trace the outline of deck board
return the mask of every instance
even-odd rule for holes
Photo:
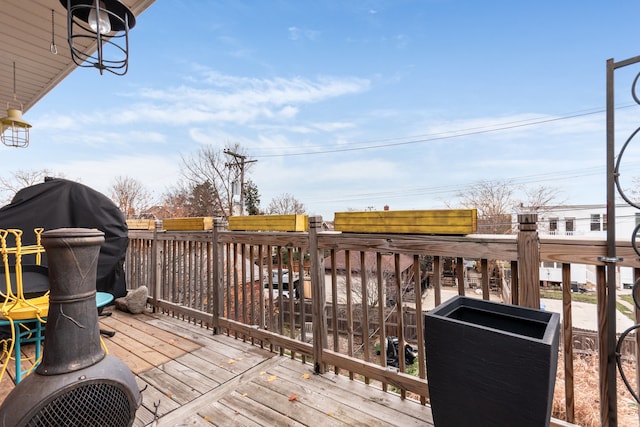
[[[112,310],[112,316],[100,316],[100,328],[115,331],[114,337],[102,336],[108,351],[123,361],[135,373],[138,386],[142,391],[142,403],[136,414],[135,427],[188,425],[193,426],[333,426],[417,426],[432,425],[430,408],[409,399],[403,401],[398,396],[330,372],[323,375],[314,375],[310,364],[271,352],[247,341],[227,335],[213,335],[211,330],[179,319],[160,314],[145,314],[133,315]],[[8,374],[1,380],[0,402],[13,386],[12,375]]]
[[[429,408],[421,406],[416,402],[411,409],[411,415],[405,413],[407,406],[411,401],[401,402],[396,408],[395,401],[400,401],[397,396],[385,394],[380,389],[380,395],[372,401],[372,394],[365,388],[362,393],[358,393],[358,389],[362,389],[361,383],[355,383],[356,387],[351,387],[353,381],[336,375],[331,372],[322,376],[314,376],[314,391],[350,406],[352,411],[362,412],[360,416],[369,419],[368,414],[376,416],[366,424],[386,426],[392,420],[402,426],[422,426],[433,423]],[[274,374],[305,387],[308,382],[307,377],[310,371],[303,364],[283,364],[273,370]]]
[[[115,335],[114,338],[108,340],[108,352],[122,360],[131,370],[136,375],[142,372],[152,369],[154,365],[146,360],[137,355],[127,348],[128,344],[129,344],[127,340],[121,340],[119,336],[116,339]]]
[[[304,425],[284,415],[253,400],[241,395],[236,392],[234,392],[229,395],[219,399],[219,402],[233,410],[237,413],[254,420],[257,425],[272,425],[294,427],[299,427]]]

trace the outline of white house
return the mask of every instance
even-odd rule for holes
[[[554,206],[549,208],[538,216],[538,228],[540,236],[555,236],[568,239],[577,238],[583,239],[606,240],[608,220],[606,210],[606,205],[576,205]],[[634,229],[640,222],[640,210],[625,204],[618,204],[616,208],[616,220],[615,224],[616,240],[621,241],[630,241]],[[595,285],[595,268],[591,266],[571,264],[571,281],[581,285]],[[540,268],[540,280],[544,283],[560,284],[561,280],[561,263],[543,262]],[[618,287],[633,285],[632,269],[623,267],[618,270]]]

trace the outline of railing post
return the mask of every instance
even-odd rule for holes
[[[537,214],[518,214],[519,231],[517,237],[518,265],[519,281],[518,279],[519,293],[519,298],[518,302],[520,306],[539,309],[540,307],[540,282],[539,278],[540,256],[539,239],[537,231]]]
[[[213,222],[212,245],[213,266],[212,267],[212,280],[214,291],[212,309],[212,314],[213,334],[220,334],[219,317],[224,314],[224,255],[224,250],[219,243],[218,233],[226,228],[226,220],[223,218],[214,218]]]
[[[152,241],[152,260],[151,283],[152,285],[150,290],[151,294],[153,313],[158,309],[158,301],[161,297],[162,275],[163,270],[162,245],[159,244],[158,238],[158,234],[162,229],[163,225],[161,220],[156,220],[154,223],[154,227]]]
[[[327,340],[327,321],[325,309],[326,303],[326,298],[324,278],[324,255],[318,244],[318,234],[322,228],[322,216],[309,216],[309,241],[310,269],[312,292],[312,310],[313,332],[313,346],[314,370],[316,374],[324,374],[326,368],[322,360],[323,350],[328,347]]]

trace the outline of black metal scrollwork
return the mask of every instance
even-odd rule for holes
[[[640,403],[640,397],[626,376],[622,362],[621,348],[627,336],[640,328],[640,324],[635,324],[624,331],[618,339],[616,347],[616,363],[621,377],[626,387],[637,402]],[[631,199],[625,193],[620,183],[620,167],[624,153],[627,148],[636,135],[640,132],[639,126],[628,138],[621,148],[616,161],[614,172],[614,178],[617,191],[624,201],[637,209],[640,209],[640,203]],[[632,233],[631,240],[632,246],[636,254],[640,257],[640,250],[637,243],[640,230],[640,224],[637,224]],[[640,311],[640,302],[638,299],[638,292],[640,292],[640,278],[633,283],[632,294],[635,307]],[[631,92],[632,96],[635,102],[640,106],[640,99],[637,93],[637,89],[640,78],[640,71],[633,80]]]

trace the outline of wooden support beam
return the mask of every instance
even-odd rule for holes
[[[540,257],[539,240],[537,230],[537,214],[518,214],[519,229],[517,240],[519,271],[519,305],[526,307],[540,309],[539,271]]]

